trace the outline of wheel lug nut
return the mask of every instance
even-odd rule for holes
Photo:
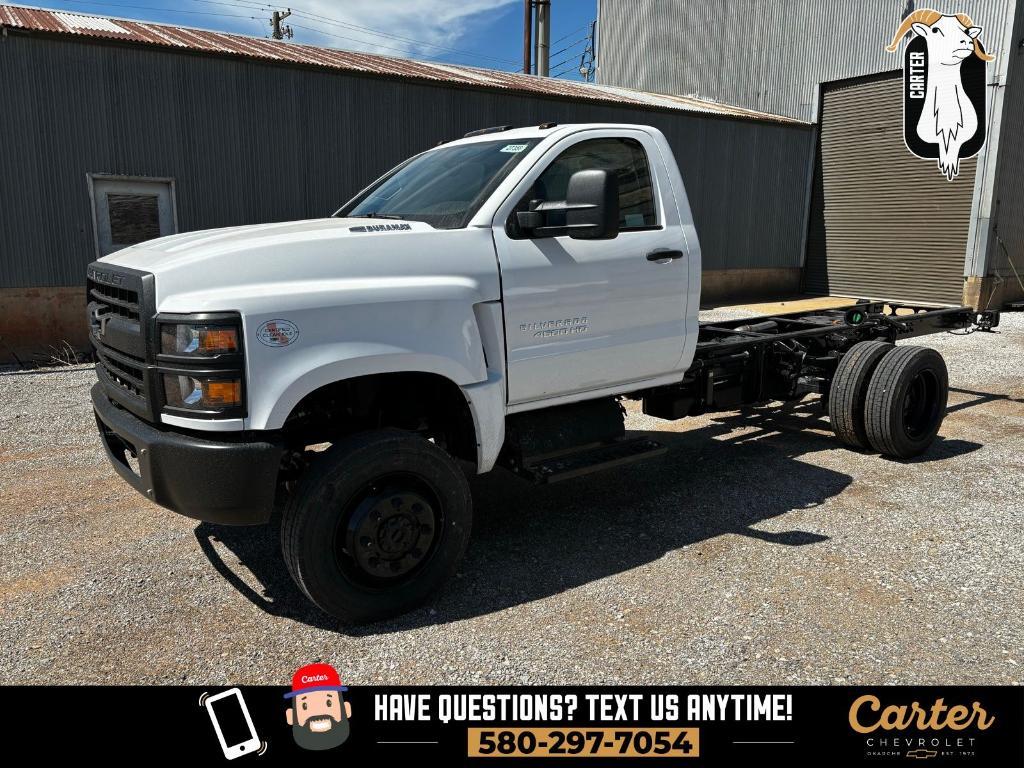
[[[364,547],[368,548],[372,546],[372,540],[368,537],[365,536],[360,539],[360,544]]]

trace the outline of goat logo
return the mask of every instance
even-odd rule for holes
[[[936,159],[939,170],[951,181],[958,175],[960,160],[975,155],[984,143],[986,94],[985,63],[995,58],[986,53],[980,39],[981,27],[975,26],[970,17],[962,13],[947,15],[931,9],[919,9],[904,18],[886,51],[895,52],[904,36],[911,30],[915,35],[906,45],[904,57],[904,136],[907,147],[915,155],[924,159]]]

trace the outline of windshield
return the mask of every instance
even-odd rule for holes
[[[537,142],[537,139],[505,140],[442,147],[429,151],[413,158],[339,210],[335,216],[396,218],[423,221],[439,229],[464,228],[485,199]]]

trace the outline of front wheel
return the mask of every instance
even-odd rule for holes
[[[420,605],[452,575],[468,544],[472,518],[470,490],[465,475],[455,460],[429,440],[399,431],[380,431],[352,436],[332,447],[314,462],[285,507],[281,531],[282,551],[288,570],[300,590],[321,609],[347,623],[363,623],[395,616]]]

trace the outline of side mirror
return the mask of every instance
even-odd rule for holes
[[[579,170],[570,177],[564,202],[531,201],[529,210],[517,212],[517,222],[520,229],[534,237],[550,237],[568,235],[574,239],[612,239],[617,237],[619,224],[618,179],[606,170]],[[548,213],[560,212],[565,214],[565,225],[553,226],[547,225]]]
[[[566,210],[566,221],[569,236],[574,239],[612,239],[617,237],[619,225],[619,211],[618,178],[606,170],[579,170],[570,177],[567,189]]]

